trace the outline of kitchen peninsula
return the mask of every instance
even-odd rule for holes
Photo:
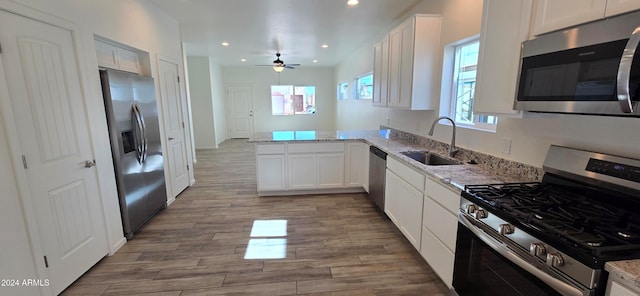
[[[366,150],[359,151],[359,155],[345,155],[344,162],[349,162],[349,156],[358,156],[368,160],[368,144],[374,146],[382,150],[395,159],[432,178],[458,193],[468,184],[482,184],[512,182],[537,181],[542,175],[541,169],[464,149],[454,159],[465,163],[461,165],[439,166],[431,166],[425,165],[400,153],[406,151],[430,151],[442,156],[447,155],[448,145],[434,140],[392,129],[381,129],[379,130],[332,131],[288,131],[256,132],[250,142],[256,143],[257,163],[259,172],[261,166],[260,162],[276,158],[282,161],[281,165],[284,170],[286,156],[300,152],[296,146],[291,150],[292,145],[304,144],[308,147],[318,146],[314,148],[310,148],[313,153],[345,153],[346,149],[339,146],[359,143],[367,147]],[[290,188],[284,178],[277,190],[280,195]],[[267,190],[261,190],[260,177],[266,177],[258,172],[258,188],[259,193],[269,195]],[[472,160],[478,164],[467,164]],[[354,189],[342,186],[342,189]],[[363,170],[366,165],[363,160]],[[270,175],[275,174],[271,170]],[[329,150],[322,150],[328,147]]]

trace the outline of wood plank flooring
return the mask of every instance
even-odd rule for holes
[[[217,150],[198,151],[198,162],[195,168],[196,184],[183,192],[174,203],[142,228],[136,236],[111,257],[105,258],[67,289],[62,295],[136,295],[159,296],[241,295],[449,295],[448,289],[390,221],[382,216],[364,194],[349,194],[279,197],[258,197],[256,191],[254,145],[242,140],[228,140]],[[255,220],[270,225],[283,224],[282,220],[286,221],[286,233],[266,233],[259,237],[250,237]],[[284,257],[271,259],[259,259],[266,257]],[[244,259],[245,255],[258,259]]]

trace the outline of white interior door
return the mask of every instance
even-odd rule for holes
[[[168,143],[166,160],[168,160],[168,164],[170,188],[173,199],[184,190],[189,184],[188,163],[185,126],[183,116],[183,102],[179,84],[178,65],[169,61],[160,59],[159,63],[160,79],[160,93],[162,101],[163,117],[164,128]]]
[[[252,87],[248,86],[230,86],[226,88],[227,96],[228,119],[230,132],[230,138],[249,138],[253,136],[253,128],[254,124],[253,117],[253,108]]]
[[[84,100],[79,79],[75,48],[71,31],[39,22],[0,10],[0,42],[2,49],[0,56],[8,87],[9,99],[11,105],[21,153],[23,154],[27,188],[21,198],[29,198],[33,207],[25,210],[34,211],[35,221],[29,225],[37,225],[37,229],[30,229],[39,234],[48,267],[47,272],[53,294],[58,294],[108,253],[104,221],[97,184],[97,175],[92,163],[85,164],[93,159]],[[46,262],[36,257],[36,262]]]

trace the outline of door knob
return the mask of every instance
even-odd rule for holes
[[[85,161],[84,167],[86,168],[90,168],[95,166],[96,164],[95,160],[89,160]]]

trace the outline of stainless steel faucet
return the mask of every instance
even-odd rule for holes
[[[428,133],[429,136],[433,136],[434,129],[436,125],[440,120],[445,119],[450,121],[453,127],[453,130],[451,143],[449,149],[449,156],[454,157],[458,150],[455,146],[456,129],[456,125],[453,119],[449,118],[451,117],[442,116],[437,119],[433,122],[431,127]]]

